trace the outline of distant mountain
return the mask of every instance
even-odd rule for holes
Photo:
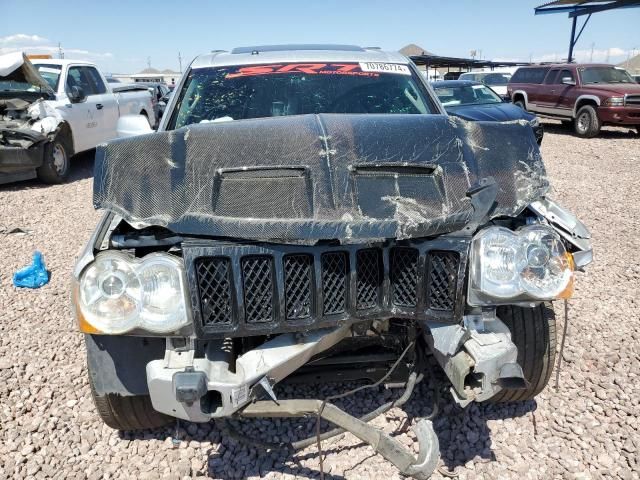
[[[622,62],[617,65],[626,69],[629,73],[636,74],[640,74],[640,53],[626,61]]]
[[[431,52],[426,50],[420,46],[415,44],[409,44],[399,50],[399,54],[400,53],[406,56],[425,55],[435,55]]]

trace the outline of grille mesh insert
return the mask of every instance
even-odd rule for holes
[[[321,258],[322,270],[323,311],[323,315],[334,315],[346,312],[347,272],[347,254],[344,252],[331,252],[329,253],[324,253]]]
[[[273,321],[274,317],[274,297],[273,263],[271,257],[267,256],[253,256],[242,258],[242,264],[243,286],[244,295],[245,321],[248,323],[263,323]]]
[[[195,266],[199,292],[203,326],[230,325],[233,320],[232,295],[231,264],[230,259],[221,257],[213,258],[201,258],[197,259]]]
[[[313,257],[309,255],[300,254],[302,255],[289,255],[284,258],[284,269],[286,316],[287,320],[300,320],[310,318],[312,310],[313,262]]]
[[[391,253],[392,296],[393,304],[402,307],[415,307],[417,303],[418,262],[419,254],[417,250],[409,248],[394,248]]]
[[[451,311],[455,308],[456,292],[456,287],[458,275],[459,261],[459,254],[455,252],[445,251],[431,251],[428,256],[427,269],[427,297],[429,308],[434,310]]]
[[[381,284],[381,255],[379,250],[375,249],[364,249],[357,252],[356,263],[357,278],[356,307],[359,310],[366,310],[378,306],[379,302],[379,288]]]

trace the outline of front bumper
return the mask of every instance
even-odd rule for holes
[[[229,341],[209,342],[203,357],[195,358],[195,349],[174,350],[168,340],[164,358],[149,361],[146,366],[146,379],[153,408],[162,413],[192,422],[207,422],[215,418],[228,417],[240,411],[251,402],[265,397],[278,402],[273,390],[275,385],[305,365],[312,357],[331,348],[353,334],[350,325],[317,330],[303,336],[296,334],[282,334],[234,359]],[[523,373],[517,362],[517,349],[512,341],[508,327],[493,315],[466,316],[463,325],[453,325],[436,322],[424,322],[425,340],[453,384],[451,391],[456,402],[463,406],[474,401],[479,402],[490,398],[507,385],[511,388],[525,388]],[[470,390],[470,383],[478,383]]]
[[[24,148],[16,146],[0,146],[0,184],[17,181],[25,180],[35,178],[35,169],[42,165],[44,150],[44,143],[38,143],[28,148]]]
[[[316,330],[303,337],[296,334],[285,334],[278,336],[237,358],[234,363],[228,347],[224,341],[209,343],[204,358],[193,358],[194,350],[178,351],[167,349],[164,359],[148,362],[146,369],[148,389],[154,409],[171,416],[195,422],[207,422],[214,418],[225,417],[234,413],[261,393],[273,396],[272,386],[300,368],[315,355],[334,346],[350,333],[350,326]]]
[[[628,106],[622,107],[610,107],[600,106],[598,109],[598,115],[601,121],[606,124],[621,125],[628,125],[635,126],[640,125],[640,107],[632,107]]]

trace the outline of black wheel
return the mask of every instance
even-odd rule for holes
[[[522,369],[528,385],[526,389],[516,390],[504,389],[488,401],[493,402],[501,402],[522,401],[532,399],[546,387],[554,367],[556,354],[556,324],[553,306],[549,303],[532,308],[528,308],[512,306],[502,306],[497,309],[497,317],[508,326],[511,332],[512,340],[516,345],[518,350],[518,362]]]
[[[584,138],[591,138],[597,136],[601,128],[601,123],[598,117],[596,109],[591,105],[585,105],[579,109],[576,116],[574,130],[577,135]]]
[[[175,421],[173,418],[158,412],[154,410],[149,395],[129,396],[123,396],[110,394],[104,395],[97,395],[90,370],[89,375],[89,382],[94,403],[98,413],[105,424],[114,429],[127,431],[134,430],[152,429],[165,426]]]
[[[72,154],[72,145],[70,136],[65,130],[61,130],[56,135],[53,140],[46,145],[44,151],[44,156],[42,165],[37,170],[37,176],[43,183],[56,184],[63,183],[68,178],[70,171],[70,158]]]
[[[563,127],[570,129],[573,129],[574,127],[574,120],[562,120],[561,122]]]
[[[523,99],[518,98],[518,99],[513,102],[513,104],[521,108],[521,109],[526,111],[526,107],[525,103]]]

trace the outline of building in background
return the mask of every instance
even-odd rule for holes
[[[175,85],[181,76],[182,73],[167,69],[161,71],[154,68],[146,68],[139,73],[131,74],[113,74],[110,76],[124,83],[147,82],[159,82],[164,83],[167,85]]]

